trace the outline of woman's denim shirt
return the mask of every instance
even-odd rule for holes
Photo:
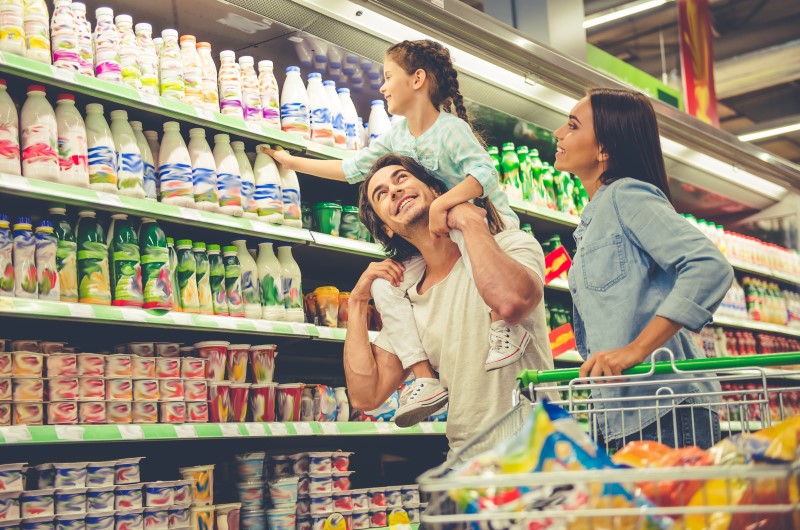
[[[574,330],[578,349],[584,360],[596,352],[621,348],[631,343],[655,316],[661,316],[685,326],[663,345],[678,359],[705,358],[688,331],[698,332],[712,321],[712,316],[731,285],[734,277],[732,268],[708,238],[676,213],[664,194],[656,186],[629,178],[623,178],[600,188],[583,211],[580,224],[574,233],[577,250],[569,275],[569,285],[573,300]],[[689,375],[654,376],[673,380],[665,385],[636,385],[621,387],[593,388],[594,405],[608,409],[624,407],[626,412],[595,412],[596,421],[607,441],[634,434],[671,410],[670,406],[686,400],[709,408],[722,398],[707,393],[721,391],[718,382],[700,381]],[[692,394],[689,398],[638,400],[642,396]],[[669,359],[662,353],[657,355],[657,360]],[[609,401],[598,404],[597,398]]]

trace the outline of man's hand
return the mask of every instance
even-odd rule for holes
[[[623,370],[637,364],[642,363],[649,353],[642,350],[632,345],[622,348],[595,353],[586,361],[582,365],[580,369],[580,377],[599,378],[603,376],[619,376]],[[603,382],[601,379],[595,382]]]
[[[448,212],[445,203],[442,199],[443,195],[433,200],[429,209],[429,231],[435,236],[443,237],[448,235],[449,231],[447,220]]]
[[[264,152],[274,159],[276,162],[286,169],[293,169],[292,164],[295,157],[287,151],[282,149],[278,149],[262,148]]]
[[[447,212],[447,224],[450,229],[454,229],[462,231],[469,223],[477,221],[483,224],[487,214],[485,209],[476,206],[470,203],[466,202],[455,206]]]
[[[350,302],[357,302],[368,303],[372,297],[370,292],[371,286],[375,279],[381,278],[389,281],[392,285],[397,286],[403,280],[404,268],[402,264],[390,259],[379,262],[370,263],[366,270],[361,276],[355,286],[351,291],[350,298]]]

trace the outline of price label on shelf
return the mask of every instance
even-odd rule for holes
[[[253,320],[254,325],[257,331],[261,332],[270,333],[272,332],[273,328],[272,324],[270,322],[262,320]]]
[[[214,113],[204,108],[198,107],[194,107],[195,113],[198,117],[211,121],[216,122],[216,117]]]
[[[201,214],[198,210],[191,208],[180,207],[180,211],[182,216],[188,219],[199,221],[203,220]]]
[[[96,192],[96,194],[98,201],[105,205],[120,206],[122,205],[121,199],[118,195],[110,193],[102,192]]]
[[[240,437],[241,433],[237,424],[223,423],[219,425],[220,429],[224,437]]]
[[[145,317],[146,313],[140,309],[123,307],[124,308],[120,308],[123,317],[125,321],[145,322]]]
[[[334,332],[333,328],[322,326],[318,326],[317,329],[319,333],[320,338],[325,339],[333,339],[334,337]]]
[[[392,432],[392,426],[390,423],[382,422],[375,422],[375,426],[376,430],[379,434],[391,434]]]
[[[338,424],[331,422],[322,422],[319,424],[324,434],[329,435],[338,435],[339,433]]]
[[[0,427],[0,431],[6,443],[18,443],[32,440],[31,433],[26,425]]]
[[[198,436],[194,425],[182,424],[184,425],[175,425],[175,429],[176,435],[180,438],[197,438]]]
[[[293,425],[297,434],[300,435],[313,435],[313,430],[310,422],[294,422]]]
[[[141,426],[137,425],[119,425],[118,428],[122,439],[131,440],[141,440],[145,438],[144,432]]]
[[[139,92],[140,100],[151,105],[157,106],[161,107],[161,98],[153,94]]]
[[[77,318],[95,318],[95,313],[93,307],[89,304],[73,303],[69,303],[69,309],[70,315]]]
[[[69,425],[57,425],[55,428],[56,437],[60,440],[77,441],[82,441],[84,438],[84,428],[79,426]]]
[[[10,187],[16,189],[23,191],[31,191],[33,188],[28,178],[18,176],[4,175],[3,178],[5,184]]]
[[[246,122],[246,125],[247,129],[256,134],[260,135],[264,135],[264,129],[262,125],[257,123],[250,122]]]
[[[307,324],[297,323],[291,323],[291,327],[294,334],[304,335],[308,335],[309,333]]]
[[[170,314],[176,324],[183,325],[193,325],[193,319],[191,314],[173,311]]]
[[[246,423],[245,426],[249,436],[267,436],[268,434],[264,425],[260,423]]]
[[[272,435],[277,436],[284,436],[288,435],[288,429],[286,425],[282,423],[270,423],[269,428]]]
[[[55,66],[51,66],[51,71],[54,77],[60,80],[75,83],[75,77],[74,72]]]

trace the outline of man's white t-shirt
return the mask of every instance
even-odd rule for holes
[[[447,434],[451,451],[458,449],[465,441],[488,428],[512,407],[512,392],[516,386],[516,376],[524,369],[552,370],[553,362],[545,319],[544,301],[538,304],[531,314],[521,323],[533,336],[522,358],[514,364],[489,372],[485,370],[484,365],[489,348],[490,313],[463,261],[459,258],[446,278],[420,295],[415,284],[407,292],[424,349],[443,384],[449,391]],[[504,252],[537,275],[541,281],[544,277],[544,259],[540,244],[531,236],[520,230],[508,230],[495,235],[495,240]],[[375,341],[376,345],[391,352],[391,346],[385,333],[380,333]]]

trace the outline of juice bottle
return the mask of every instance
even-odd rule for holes
[[[4,296],[13,297],[15,292],[13,257],[13,237],[10,229],[10,225],[8,215],[4,214],[0,214],[0,296]]]
[[[122,83],[122,77],[120,61],[120,44],[119,34],[114,21],[113,9],[106,7],[96,8],[96,23],[94,35],[94,62],[96,78],[117,83]]]
[[[90,182],[89,177],[87,134],[86,126],[82,117],[75,106],[75,97],[71,94],[60,94],[57,98],[57,106],[55,112],[58,134],[58,152],[60,171],[59,181],[64,184],[82,187],[89,187]]]
[[[503,155],[501,161],[505,183],[505,190],[510,199],[522,200],[522,183],[519,164],[519,159],[512,142],[507,142],[503,144],[502,151]]]
[[[199,300],[197,280],[197,266],[191,240],[179,240],[177,246],[177,287],[178,299],[180,300],[182,311],[188,313],[199,313]]]
[[[203,97],[202,84],[203,77],[200,57],[198,53],[196,39],[194,35],[184,35],[180,37],[180,49],[183,66],[185,91],[183,102],[189,105],[196,106],[202,106],[204,101]]]
[[[160,94],[159,85],[159,62],[152,36],[152,26],[148,23],[137,23],[134,28],[139,52],[137,58],[137,62],[141,76],[142,92],[147,94],[156,95]]]
[[[43,86],[31,85],[28,89],[28,96],[22,108],[21,121],[22,175],[28,178],[58,182],[59,170],[57,144],[58,135],[55,114],[52,107],[45,97],[45,90]]]
[[[144,169],[142,157],[133,131],[128,121],[127,111],[121,110],[111,111],[111,132],[114,139],[117,155],[117,170],[118,194],[138,198],[145,198],[144,183]]]
[[[201,242],[194,242],[192,249],[196,265],[196,275],[198,294],[198,309],[200,314],[214,315],[212,294],[210,282],[210,265],[205,243]]]
[[[173,294],[172,298],[173,304],[173,310],[178,312],[182,311],[181,303],[178,291],[178,281],[177,276],[178,262],[177,251],[175,247],[175,240],[171,237],[167,237],[167,244],[169,268],[171,275],[171,280],[173,288]]]
[[[284,224],[283,199],[281,185],[281,176],[276,163],[265,150],[270,147],[264,143],[256,147],[256,158],[254,168],[254,174],[256,190],[255,197],[258,208],[258,214],[260,219],[266,222],[274,224]]]
[[[19,126],[18,114],[15,106],[7,91],[5,79],[0,79],[0,172],[15,175],[21,175],[20,157]]]
[[[258,77],[262,114],[262,121],[268,128],[281,130],[280,113],[279,91],[277,81],[274,74],[272,61],[266,60],[258,62],[259,77]]]
[[[143,86],[142,79],[142,73],[139,64],[139,57],[142,53],[139,47],[133,28],[133,21],[130,15],[121,14],[116,16],[115,21],[119,36],[119,53],[122,83],[136,90],[141,90]]]
[[[139,241],[126,214],[112,214],[112,221],[107,240],[109,251],[109,260],[112,297],[112,306],[143,307],[141,263]]]
[[[223,247],[224,255],[225,279],[226,296],[228,304],[228,311],[230,316],[235,317],[244,317],[244,304],[242,296],[241,282],[242,268],[237,256],[238,252],[236,246],[227,246]]]
[[[490,146],[486,149],[489,155],[493,162],[493,164],[498,175],[498,182],[501,186],[504,186],[504,180],[499,152],[498,148],[495,146]]]
[[[258,78],[254,66],[254,60],[252,56],[240,56],[239,63],[241,76],[242,98],[242,103],[245,121],[261,123],[262,119],[262,109]]]
[[[25,56],[30,59],[47,64],[51,64],[51,56],[49,26],[50,19],[47,6],[45,0],[24,0],[24,12],[23,19],[26,44]]]
[[[199,56],[202,76],[201,89],[203,100],[203,106],[207,109],[213,112],[220,112],[218,79],[217,70],[212,55],[210,42],[198,42],[196,46]]]
[[[230,144],[230,137],[226,134],[218,134],[213,137],[215,142],[213,153],[217,170],[217,185],[219,201],[222,213],[239,217],[243,216],[242,199],[242,180],[239,171],[239,166]]]
[[[282,293],[283,289],[281,271],[281,265],[274,253],[272,243],[260,243],[259,248],[257,264],[259,283],[261,290],[262,318],[266,320],[276,320],[281,321],[286,320],[286,310],[284,306]]]
[[[205,136],[205,130],[201,128],[194,128],[189,130],[190,138],[188,148],[192,164],[192,173],[194,200],[196,208],[207,211],[221,212],[217,194],[217,171],[215,159]]]
[[[255,195],[256,190],[255,185],[255,180],[253,168],[245,152],[245,146],[243,142],[238,141],[230,143],[238,164],[239,171],[242,181],[242,205],[244,212],[244,217],[254,218],[258,218],[258,206]]]
[[[286,311],[287,320],[291,322],[304,322],[305,318],[303,306],[301,271],[292,256],[291,249],[291,245],[287,244],[278,247],[278,259],[281,265],[281,274],[283,289],[282,297]]]
[[[38,284],[38,298],[42,300],[52,300],[56,301],[60,300],[60,289],[57,270],[57,253],[58,243],[54,231],[52,223],[47,220],[42,220],[35,230],[36,247],[35,245],[35,263],[37,272]]]
[[[247,249],[245,240],[236,240],[232,242],[237,249],[237,255],[241,268],[241,284],[242,296],[244,304],[244,313],[247,318],[261,319],[262,309],[260,297],[260,292],[258,272],[255,260],[250,254]]]
[[[77,260],[79,295],[79,302],[101,305],[111,305],[111,299],[108,256],[108,247],[105,241],[103,228],[96,220],[95,211],[83,210],[79,212],[79,220],[77,226]]]
[[[66,211],[62,205],[49,208],[50,218],[54,228],[54,233],[57,239],[56,268],[59,282],[60,300],[64,302],[79,302],[77,271],[77,245],[73,231],[65,215]]]
[[[143,297],[143,308],[148,309],[163,309],[168,310],[173,308],[173,295],[172,274],[170,267],[166,236],[155,220],[150,218],[142,218],[139,234],[140,250],[142,269]]]
[[[72,7],[72,0],[55,0],[51,26],[53,65],[62,68],[75,71],[80,71],[79,38],[77,25]]]
[[[330,107],[327,94],[321,80],[321,74],[315,72],[308,74],[308,87],[307,89],[310,120],[310,139],[323,145],[334,146],[334,141]]]
[[[158,171],[161,202],[178,206],[194,207],[194,193],[192,173],[191,158],[180,132],[180,125],[176,122],[164,122],[164,136],[163,136],[158,157],[160,166]]]
[[[143,186],[145,194],[145,198],[149,200],[157,200],[158,194],[156,172],[152,152],[149,144],[143,133],[143,126],[141,122],[135,121],[130,121],[129,123],[134,134],[138,148],[141,154],[143,165]]]
[[[208,246],[209,276],[209,282],[211,291],[213,312],[216,315],[225,316],[229,316],[225,279],[225,266],[223,258],[220,254],[220,245],[210,244]]]
[[[180,47],[178,41],[178,32],[173,29],[166,29],[162,31],[163,45],[159,58],[159,72],[161,96],[180,101],[184,99],[185,93],[184,70]]]
[[[24,5],[23,0],[9,0],[0,4],[0,51],[17,55],[24,56],[26,47],[24,29]]]
[[[310,139],[310,127],[309,104],[308,94],[305,86],[300,76],[300,68],[295,66],[290,66],[286,68],[286,78],[280,96],[280,111],[281,127],[283,131],[295,133],[300,135],[305,139]]]
[[[235,61],[235,52],[230,50],[225,50],[220,53],[219,85],[220,108],[222,114],[241,118],[243,117],[242,98],[242,88],[240,74]]]
[[[35,257],[36,242],[29,217],[20,217],[13,227],[13,253],[14,275],[14,296],[21,298],[38,298],[38,277],[36,268]]]
[[[75,23],[75,31],[77,36],[79,72],[82,74],[94,77],[95,73],[94,68],[94,57],[93,42],[91,24],[86,18],[86,5],[81,2],[73,2],[72,7]]]
[[[103,113],[103,106],[96,103],[86,105],[86,120],[85,124],[87,132],[89,184],[90,188],[103,192],[112,193],[117,193],[117,157],[115,144],[109,127]]]

